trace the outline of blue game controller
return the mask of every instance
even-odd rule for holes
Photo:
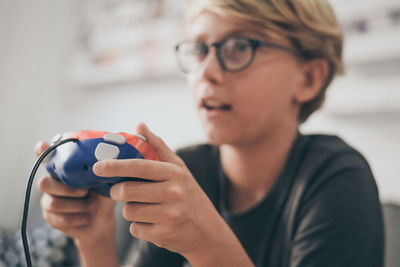
[[[92,168],[94,164],[98,161],[110,159],[127,159],[136,158],[152,160],[158,160],[157,154],[147,142],[146,138],[140,135],[134,135],[126,133],[113,133],[101,131],[80,131],[56,136],[53,140],[54,145],[67,138],[73,138],[77,141],[63,144],[57,147],[49,157],[46,167],[51,176],[74,188],[81,189],[85,188],[90,189],[108,198],[111,186],[117,183],[138,178],[128,177],[100,177],[94,174]]]

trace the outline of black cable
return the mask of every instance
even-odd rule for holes
[[[73,138],[69,138],[61,141],[55,145],[51,146],[42,153],[37,160],[31,172],[28,180],[26,192],[25,197],[24,209],[23,213],[21,229],[21,233],[23,245],[26,261],[28,267],[32,267],[32,264],[30,254],[29,247],[27,239],[26,230],[28,214],[29,204],[32,185],[37,171],[40,165],[47,155],[57,148],[59,146],[66,143],[71,142],[76,142],[80,139]]]

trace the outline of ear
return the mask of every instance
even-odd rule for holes
[[[305,103],[315,98],[321,91],[326,82],[329,72],[329,66],[327,61],[323,59],[313,59],[306,62],[301,63],[301,78],[299,84],[294,93],[294,101],[298,103]]]

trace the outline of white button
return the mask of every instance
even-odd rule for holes
[[[147,138],[145,136],[138,134],[132,134],[139,138],[146,142],[147,142]]]
[[[104,140],[108,142],[120,145],[122,145],[126,143],[126,139],[121,135],[110,133],[108,133],[103,136]]]
[[[99,143],[96,148],[95,152],[95,156],[98,161],[100,161],[110,159],[117,159],[119,155],[120,151],[118,147],[110,144],[104,143]]]
[[[52,145],[56,145],[57,144],[61,141],[63,137],[62,134],[57,134],[52,138],[51,143]]]

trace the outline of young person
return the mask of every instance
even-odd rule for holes
[[[49,224],[73,238],[84,266],[119,266],[115,242],[114,201],[125,202],[122,215],[131,222],[130,235],[148,242],[141,246],[134,266],[181,266],[186,262],[194,266],[294,266],[350,266],[354,267],[383,266],[383,228],[378,192],[368,164],[360,154],[337,137],[322,135],[302,135],[297,128],[322,104],[328,84],[342,68],[342,36],[331,8],[326,0],[291,1],[271,0],[206,0],[190,1],[185,22],[185,40],[176,47],[180,67],[187,74],[190,89],[208,140],[207,144],[182,149],[175,154],[142,123],[137,128],[137,132],[145,136],[159,155],[160,162],[144,160],[107,160],[96,164],[93,169],[97,175],[106,177],[119,176],[146,178],[154,182],[123,182],[112,187],[110,200],[94,193],[70,188],[49,177],[42,178],[39,185],[44,194],[41,201],[44,217]],[[37,151],[41,151],[48,145],[42,142]]]

